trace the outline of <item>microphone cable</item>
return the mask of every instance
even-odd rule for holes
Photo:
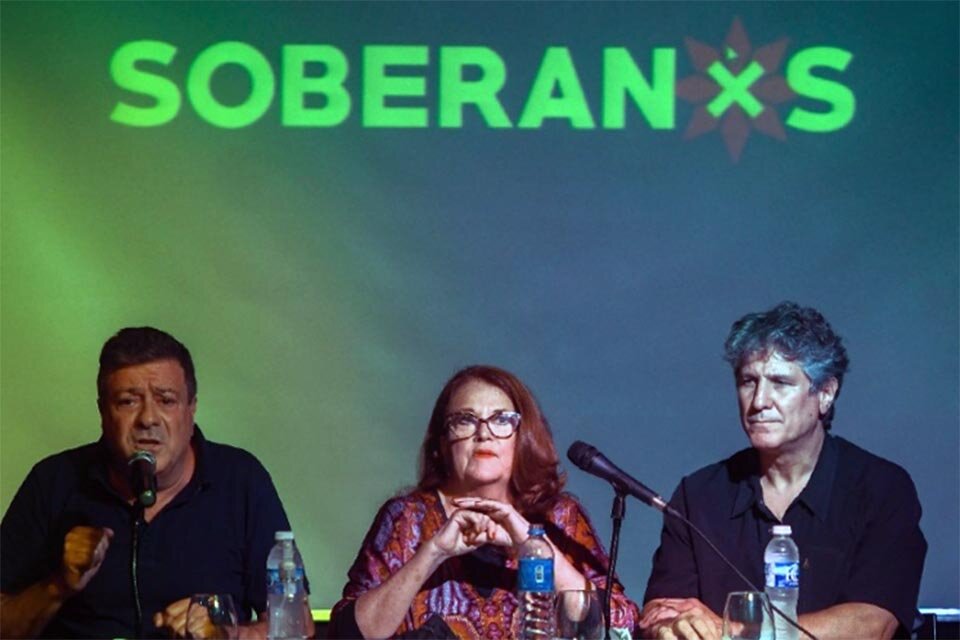
[[[144,510],[143,505],[136,501],[132,510],[133,519],[132,524],[131,561],[130,567],[131,573],[131,581],[134,610],[134,616],[135,638],[144,638],[142,605],[141,605],[138,574],[139,540],[140,536],[140,531],[144,522],[143,514]]]

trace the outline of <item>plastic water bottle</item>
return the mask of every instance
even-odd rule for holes
[[[294,541],[294,534],[290,531],[276,531],[275,536],[275,544],[269,554],[267,562],[268,633],[269,639],[299,639],[306,638],[307,630],[304,605],[306,598],[303,561]]]
[[[521,546],[519,552],[518,598],[521,609],[520,624],[520,639],[525,640],[548,640],[553,637],[555,592],[554,587],[554,556],[552,547],[546,539],[543,525],[531,524],[529,531],[529,537]]]
[[[765,591],[771,603],[796,622],[797,616],[797,605],[799,594],[800,567],[799,550],[791,536],[792,532],[790,525],[776,525],[772,527],[773,537],[764,551],[765,577]],[[797,640],[800,632],[780,615],[774,611],[775,631],[777,640]]]

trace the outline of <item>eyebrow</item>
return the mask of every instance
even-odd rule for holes
[[[116,390],[112,393],[117,395],[125,393],[138,394],[142,394],[146,391],[141,387],[131,386]],[[149,392],[153,393],[168,394],[178,394],[178,389],[171,387],[159,387],[149,389]]]
[[[140,387],[129,386],[131,387],[127,387],[115,390],[112,392],[113,394],[132,393],[142,393],[143,389]]]
[[[774,373],[767,376],[766,377],[771,380],[776,381],[781,381],[785,382],[790,381],[794,381],[798,378],[793,374],[781,373]]]

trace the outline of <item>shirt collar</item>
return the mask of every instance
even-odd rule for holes
[[[196,457],[196,461],[193,480],[196,480],[198,485],[205,487],[209,484],[210,480],[209,470],[204,462],[206,458],[207,448],[207,442],[199,426],[194,424],[194,433],[191,442],[194,447]]]
[[[818,460],[807,484],[798,497],[816,517],[822,521],[826,519],[837,469],[839,452],[837,443],[834,437],[827,433],[824,438],[823,445]]]
[[[797,498],[821,521],[826,519],[838,463],[838,448],[835,438],[828,433],[825,437],[816,465],[806,486]],[[733,458],[732,470],[738,481],[735,495],[730,515],[731,519],[738,517],[755,505],[759,506],[762,501],[762,491],[759,476],[759,459],[754,450],[750,449]]]
[[[737,480],[737,487],[730,515],[731,519],[739,517],[749,509],[760,502],[762,494],[759,482],[759,460],[755,450],[748,449],[735,456],[732,460],[731,471]]]

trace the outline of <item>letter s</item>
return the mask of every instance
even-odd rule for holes
[[[811,73],[812,69],[819,66],[844,71],[853,57],[851,53],[842,49],[831,47],[811,47],[798,52],[789,62],[786,75],[788,85],[799,95],[825,102],[833,108],[823,112],[810,111],[797,107],[791,111],[786,121],[787,125],[797,129],[812,132],[827,132],[839,129],[847,125],[853,118],[856,105],[855,96],[849,88],[837,82],[817,77]]]
[[[110,61],[110,73],[116,85],[122,89],[152,97],[155,101],[154,106],[142,107],[120,102],[116,104],[110,115],[110,119],[124,125],[140,127],[160,126],[172,120],[177,114],[181,105],[181,94],[176,84],[164,77],[136,69],[136,63],[143,60],[169,65],[177,51],[176,47],[165,42],[150,40],[140,40],[126,43],[116,50]]]

